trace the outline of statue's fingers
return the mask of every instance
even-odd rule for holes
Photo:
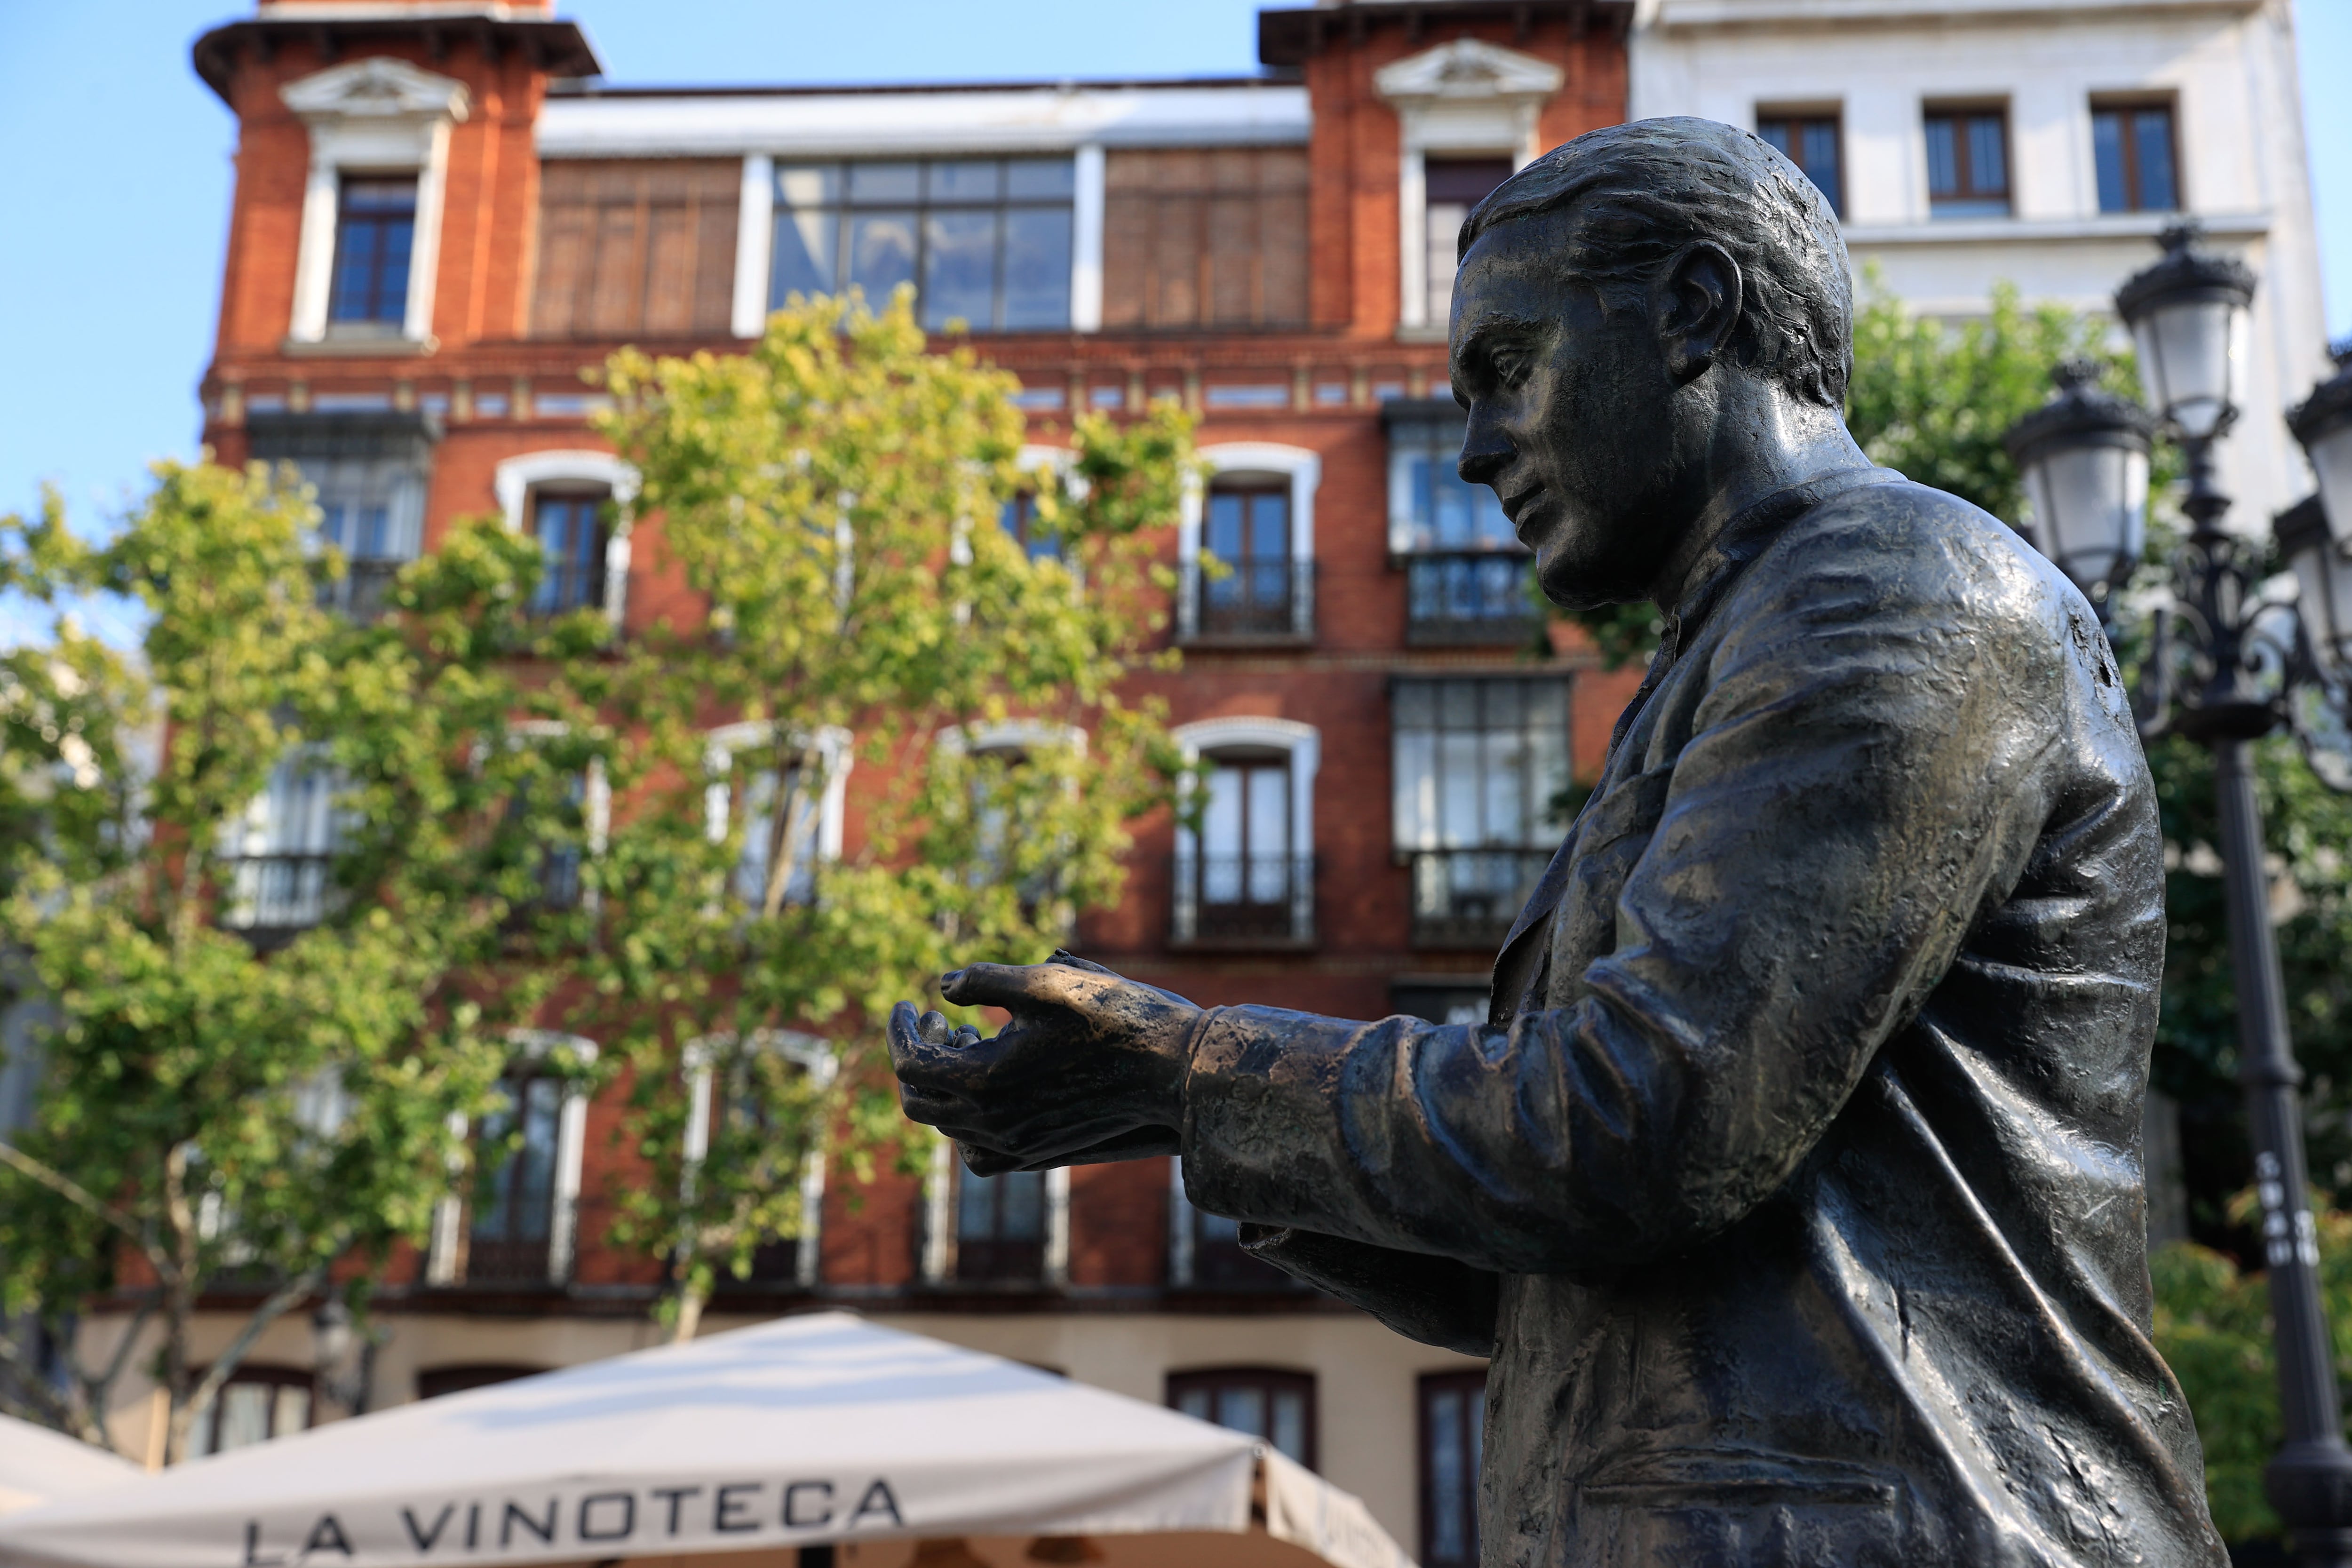
[[[910,1005],[902,1002],[893,1008],[885,1035],[894,1072],[907,1088],[965,1097],[988,1065],[973,1048],[981,1043],[976,1033],[968,1029],[950,1031],[938,1014],[929,1016],[940,1021],[936,1028],[926,1027],[929,1020],[919,1019]]]
[[[1016,1012],[1082,1005],[1105,989],[1106,977],[1070,965],[1055,963],[1025,966],[977,963],[942,976],[942,995],[957,1005],[992,1005]]]

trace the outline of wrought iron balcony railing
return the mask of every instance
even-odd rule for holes
[[[1551,858],[1549,850],[1483,848],[1423,851],[1412,853],[1412,941],[1417,946],[1490,948],[1499,946]]]
[[[333,892],[331,876],[332,855],[325,852],[241,854],[222,858],[229,871],[219,917],[221,926],[257,938],[282,937],[320,922],[331,910]]]
[[[1419,553],[1406,557],[1409,641],[1421,645],[1511,644],[1528,639],[1540,620],[1530,583],[1532,556],[1515,550]]]
[[[556,616],[584,608],[601,607],[604,601],[607,570],[602,563],[592,565],[571,561],[547,562],[530,605],[531,613],[540,616]]]
[[[1268,856],[1201,856],[1181,849],[1176,858],[1173,935],[1176,942],[1248,943],[1260,942],[1290,945],[1312,942],[1314,932],[1314,859],[1310,857]]]
[[[1186,641],[1288,641],[1312,638],[1314,627],[1314,563],[1282,558],[1228,563],[1213,574],[1196,562],[1186,564],[1181,589],[1179,634]]]

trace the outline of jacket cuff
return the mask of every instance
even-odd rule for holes
[[[1257,1006],[1215,1008],[1200,1022],[1191,1044],[1181,1136],[1182,1169],[1188,1198],[1199,1208],[1267,1224],[1316,1226],[1355,1181],[1343,1163],[1347,1143],[1339,1123],[1338,1079],[1349,1047],[1362,1026],[1309,1014]]]

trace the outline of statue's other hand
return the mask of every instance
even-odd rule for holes
[[[942,977],[942,994],[955,1005],[1001,1006],[1013,1016],[1007,1026],[989,1040],[902,1002],[892,1013],[887,1040],[908,1116],[947,1133],[967,1148],[967,1162],[979,1173],[1168,1152],[1181,1117],[1185,1058],[1201,1010],[1184,999],[1091,965],[1055,962],[1034,966],[977,964]]]

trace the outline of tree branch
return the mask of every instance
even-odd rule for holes
[[[158,1250],[129,1215],[116,1206],[104,1204],[79,1184],[44,1163],[8,1143],[0,1142],[0,1163],[63,1197],[123,1234],[161,1273],[170,1274],[169,1259]]]
[[[38,1412],[29,1417],[38,1423],[97,1446],[110,1448],[98,1425],[76,1410],[71,1402],[49,1387],[39,1369],[29,1363],[13,1336],[0,1332],[0,1362],[16,1373],[16,1387],[33,1400],[29,1405],[10,1398],[0,1403],[20,1410]]]
[[[226,1349],[215,1357],[175,1418],[171,1438],[172,1462],[179,1462],[192,1413],[202,1410],[219,1392],[268,1327],[322,1284],[329,1265],[321,1263],[292,1278],[272,1293],[253,1313]],[[341,1254],[339,1246],[330,1257]]]

